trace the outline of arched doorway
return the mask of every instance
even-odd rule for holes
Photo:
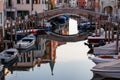
[[[110,6],[106,6],[103,10],[103,11],[106,15],[110,15],[111,17],[113,10],[114,9]]]

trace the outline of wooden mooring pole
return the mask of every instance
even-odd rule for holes
[[[119,27],[120,25],[118,23],[117,28],[117,32],[116,45],[116,51],[118,54],[119,50],[119,35],[120,29],[119,31],[120,28]]]

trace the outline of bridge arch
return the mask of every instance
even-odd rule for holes
[[[106,20],[108,16],[102,13],[98,13],[93,11],[83,9],[73,8],[62,8],[60,9],[56,9],[43,12],[38,14],[38,16],[40,19],[44,19],[43,18],[47,20],[49,20],[54,17],[60,15],[64,14],[68,14],[78,16],[83,16],[87,18],[89,18],[89,16],[91,16],[95,18],[97,17],[101,17],[100,18],[105,20],[105,18]]]

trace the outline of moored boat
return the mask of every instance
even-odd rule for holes
[[[5,50],[0,53],[0,62],[2,63],[6,63],[16,58],[18,53],[18,50],[14,48],[10,48],[10,49]]]
[[[118,59],[118,55],[100,55],[98,56],[90,57],[90,58],[94,63],[98,64],[99,63],[108,62]]]
[[[106,78],[120,78],[120,60],[115,60],[111,62],[101,63],[99,64],[94,67],[92,68],[94,69],[90,69],[96,74],[98,74]]]
[[[26,49],[34,45],[36,40],[36,37],[32,34],[29,35],[23,38],[19,41],[17,43],[15,46],[16,48],[21,49]]]
[[[113,42],[105,45],[104,46],[94,47],[93,54],[98,55],[111,55],[118,54],[116,51],[116,41]],[[120,42],[117,44],[120,45]]]

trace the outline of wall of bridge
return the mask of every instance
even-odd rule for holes
[[[72,14],[79,16],[83,16],[87,18],[90,16],[95,17],[101,17],[102,19],[106,19],[107,16],[101,13],[97,13],[92,11],[80,9],[72,8],[68,8],[64,9],[56,9],[43,12],[44,13],[39,13],[38,16],[40,19],[43,18],[48,20],[57,15],[64,14],[68,13],[66,14],[71,14],[74,15]]]

